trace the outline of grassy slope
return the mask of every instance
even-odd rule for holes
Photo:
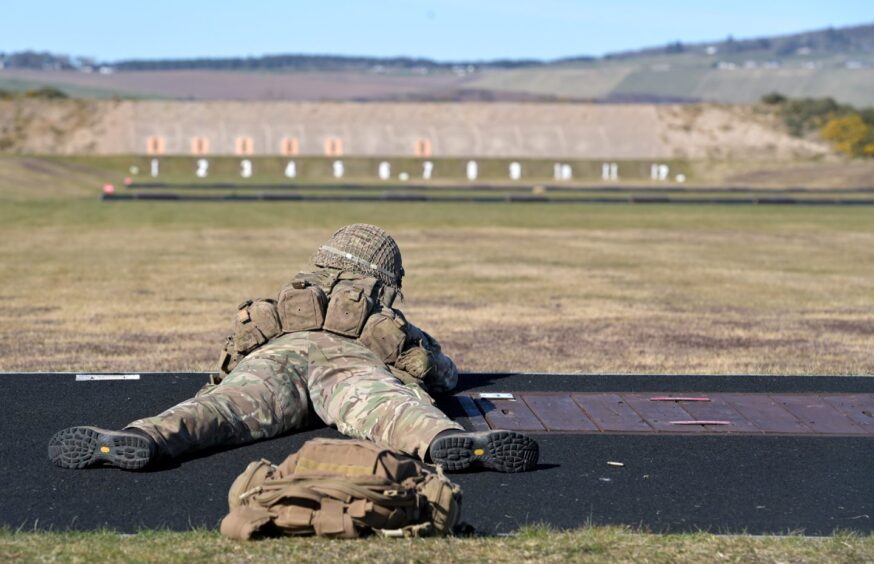
[[[821,66],[812,69],[800,67],[807,59],[790,59],[784,69],[747,69],[719,70],[712,67],[718,61],[732,61],[743,67],[745,56],[694,56],[689,54],[673,56],[648,56],[625,60],[570,64],[539,68],[487,72],[472,82],[473,86],[490,89],[538,93],[580,98],[605,98],[611,95],[652,95],[689,98],[728,103],[751,103],[759,100],[762,95],[776,91],[792,97],[814,97],[831,96],[842,102],[864,107],[874,105],[874,91],[870,88],[874,75],[873,68],[847,69],[834,59],[814,61]],[[765,60],[752,55],[751,59]]]
[[[72,168],[36,159],[0,165],[0,370],[146,370],[210,368],[233,307],[245,295],[272,293],[335,227],[357,220],[383,224],[397,236],[405,253],[408,315],[438,335],[464,370],[548,370],[722,372],[727,371],[853,373],[873,372],[874,324],[874,213],[869,209],[558,206],[383,204],[107,204],[94,198],[103,173],[86,165]],[[210,532],[149,532],[129,538],[107,533],[0,533],[0,560],[152,561],[269,559],[427,561],[439,553],[446,561],[838,561],[870,561],[874,556],[874,537],[836,536],[828,539],[650,535],[595,526],[567,534],[532,529],[512,538],[406,541],[340,542],[289,540],[238,546]]]

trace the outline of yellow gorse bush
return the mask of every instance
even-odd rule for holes
[[[822,138],[834,144],[837,150],[849,156],[874,155],[874,143],[871,142],[874,131],[870,125],[865,122],[861,115],[854,113],[842,116],[830,118],[822,128],[820,133]]]

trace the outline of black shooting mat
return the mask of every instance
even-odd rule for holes
[[[827,534],[838,529],[874,533],[874,439],[867,437],[772,436],[540,434],[541,464],[535,472],[511,475],[486,472],[450,475],[464,489],[463,518],[483,534],[508,533],[525,524],[546,523],[558,528],[575,528],[589,523],[639,526],[656,532],[703,531],[726,533],[784,533]],[[55,430],[85,423],[117,429],[136,418],[154,414],[194,394],[205,381],[205,374],[142,374],[139,380],[77,382],[74,374],[0,374],[3,409],[0,415],[0,526],[16,529],[88,530],[104,527],[130,533],[147,527],[186,530],[195,527],[215,528],[227,511],[227,489],[249,462],[263,457],[277,463],[311,437],[340,435],[332,429],[321,428],[187,460],[151,472],[125,472],[111,467],[78,471],[55,468],[46,457],[46,443]],[[874,377],[643,376],[516,374],[468,374],[461,377],[459,392],[563,391],[568,392],[663,392],[874,393]],[[449,414],[467,423],[455,403],[444,403]]]

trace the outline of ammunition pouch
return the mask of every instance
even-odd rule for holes
[[[235,352],[239,355],[245,355],[282,332],[276,306],[276,301],[271,299],[259,299],[257,300],[247,300],[239,305],[235,321],[233,339]]]
[[[357,338],[361,333],[374,306],[374,290],[378,282],[374,277],[364,277],[352,280],[340,280],[332,289],[324,321],[323,329],[346,337]]]
[[[328,300],[326,293],[317,285],[313,285],[308,280],[296,279],[290,284],[282,288],[279,294],[277,308],[281,326],[282,332],[314,331],[321,330],[324,323]]]
[[[392,309],[382,308],[378,311],[370,315],[365,324],[358,340],[365,346],[372,351],[386,364],[394,364],[404,347],[407,339],[406,321],[401,313]]]

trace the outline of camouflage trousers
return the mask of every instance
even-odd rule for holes
[[[310,425],[314,414],[347,436],[372,440],[382,446],[424,459],[431,441],[440,431],[463,428],[434,406],[430,397],[420,388],[403,385],[369,349],[354,341],[326,332],[299,332],[280,336],[246,356],[220,384],[203,389],[195,398],[183,402],[156,416],[134,421],[127,427],[140,429],[154,438],[163,454],[172,457],[202,449],[243,444],[280,435]]]

